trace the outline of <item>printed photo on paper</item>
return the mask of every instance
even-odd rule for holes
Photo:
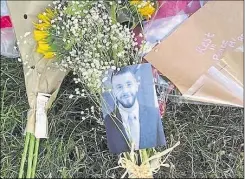
[[[151,65],[148,62],[143,64],[127,66],[120,69],[110,70],[106,72],[102,79],[103,84],[102,103],[102,108],[104,123],[106,128],[106,132],[109,151],[116,154],[123,152],[130,152],[132,144],[135,150],[150,148],[158,146],[165,145],[166,143],[165,137],[160,114]]]

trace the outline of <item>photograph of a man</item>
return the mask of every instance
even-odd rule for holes
[[[151,68],[151,64],[141,64],[140,66],[136,65],[129,66],[121,68],[119,71],[115,70],[112,74],[110,80],[111,80],[112,92],[111,90],[112,99],[115,103],[115,107],[113,111],[105,116],[104,119],[106,129],[108,145],[110,152],[115,153],[119,153],[127,151],[130,151],[132,141],[134,144],[134,149],[136,150],[155,147],[166,143],[161,120],[160,116],[159,107],[154,104],[156,99],[154,91],[153,77]],[[141,84],[137,81],[135,73],[135,69],[137,69],[138,73],[140,72],[141,81],[148,80]],[[144,97],[144,92],[147,94]],[[143,78],[147,76],[146,80]]]

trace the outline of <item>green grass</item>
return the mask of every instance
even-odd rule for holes
[[[228,107],[210,106],[187,104],[182,104],[170,103],[167,108],[167,112],[164,118],[164,126],[167,139],[168,147],[174,145],[179,139],[182,143],[171,154],[168,160],[171,166],[170,168],[162,168],[154,177],[200,177],[204,178],[208,177],[213,178],[221,177],[228,178],[244,178],[244,173],[243,152],[241,146],[244,140],[243,133],[244,126],[243,113],[243,109]],[[123,173],[122,169],[107,171],[111,168],[117,166],[118,156],[110,154],[107,149],[105,128],[101,122],[97,120],[91,115],[85,115],[86,119],[82,120],[81,110],[90,106],[91,101],[86,98],[77,98],[69,99],[69,94],[73,93],[75,87],[72,81],[72,77],[68,76],[63,83],[57,98],[48,114],[49,120],[49,139],[41,139],[38,159],[36,175],[39,178],[47,177],[68,178],[72,177],[76,178],[81,177],[120,177]],[[16,60],[3,58],[1,61],[1,159],[1,178],[13,178],[17,177],[24,145],[24,134],[28,105],[27,96],[25,90],[24,77],[21,63]],[[159,147],[158,150],[164,149],[164,147]]]

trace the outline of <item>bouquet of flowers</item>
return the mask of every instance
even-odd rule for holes
[[[50,59],[57,68],[65,72],[72,71],[75,76],[74,81],[77,86],[74,94],[70,94],[71,99],[75,94],[83,97],[88,96],[94,101],[94,106],[91,106],[91,113],[100,113],[102,104],[101,93],[107,90],[101,85],[105,80],[102,76],[110,70],[118,71],[123,67],[129,65],[142,63],[142,58],[139,52],[144,45],[144,40],[140,47],[137,42],[133,30],[136,27],[142,27],[142,21],[150,19],[157,9],[158,5],[158,1],[105,1],[101,0],[97,1],[67,1],[63,3],[59,1],[54,1],[52,6],[48,7],[45,12],[38,14],[39,21],[34,23],[35,29],[33,33],[37,44],[36,52],[42,54],[46,60]],[[153,173],[158,171],[161,166],[168,166],[164,163],[166,160],[161,161],[161,157],[174,149],[179,143],[167,150],[160,153],[153,149],[145,149],[139,150],[139,153],[135,153],[133,143],[129,143],[131,151],[130,153],[126,152],[120,157],[119,166],[126,169],[125,175],[127,172],[130,177],[153,177]],[[32,177],[35,177],[36,159],[33,168]],[[140,158],[141,165],[137,162],[136,158]],[[101,118],[98,114],[97,118]]]

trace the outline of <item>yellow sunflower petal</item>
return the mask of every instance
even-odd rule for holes
[[[55,55],[55,53],[53,52],[48,52],[44,53],[44,58],[50,59],[54,57]]]
[[[48,44],[47,40],[45,39],[41,39],[43,40],[37,41],[39,45],[40,44]]]
[[[51,50],[51,46],[50,48],[49,44],[45,43],[40,43],[39,42],[38,47],[41,51],[44,51],[49,52]]]
[[[149,17],[155,12],[155,8],[150,4],[147,4],[147,5],[139,9],[139,13],[143,16]]]
[[[46,9],[46,14],[50,19],[54,19],[53,18],[55,15],[54,11],[53,11],[50,9]]]
[[[36,30],[34,30],[34,39],[37,41],[44,39],[47,37],[48,37],[48,32],[44,31]]]
[[[47,53],[45,52],[47,51],[44,51],[41,49],[37,47],[36,52],[43,54]]]
[[[42,23],[38,24],[34,23],[35,28],[39,30],[47,30],[51,25],[52,24]]]
[[[46,13],[42,14],[38,14],[38,19],[42,20],[42,22],[44,22],[48,24],[50,24],[50,20],[51,21],[49,17],[48,17]]]

